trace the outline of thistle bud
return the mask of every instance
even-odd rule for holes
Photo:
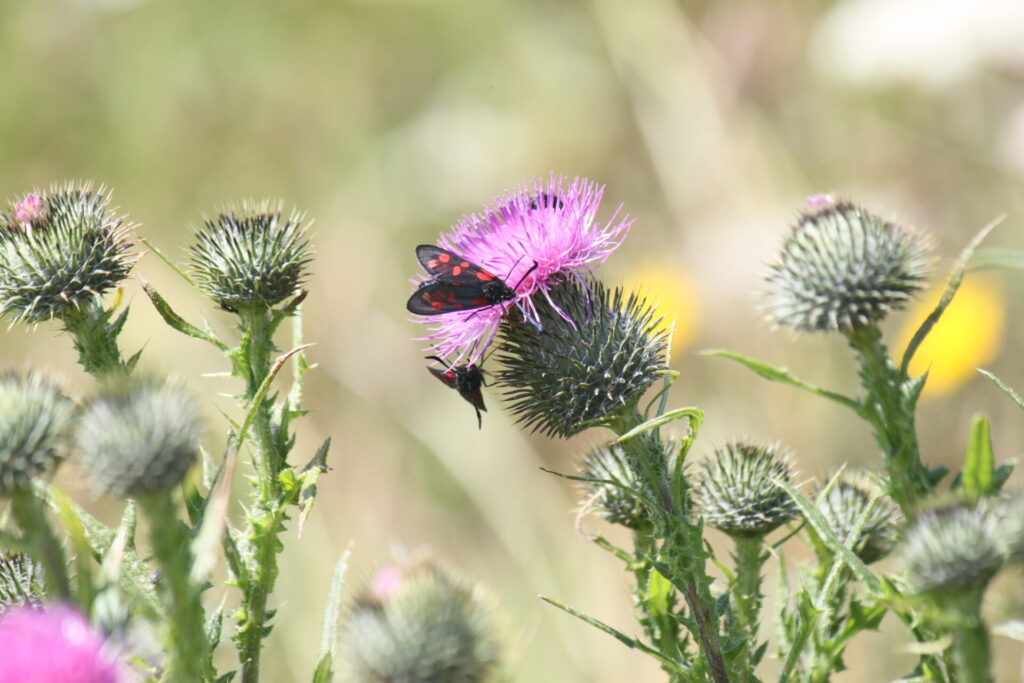
[[[666,372],[667,331],[661,329],[653,308],[636,294],[625,294],[621,289],[610,292],[596,281],[582,283],[568,281],[551,288],[549,301],[541,300],[536,305],[538,320],[527,322],[510,315],[502,323],[502,355],[499,361],[506,367],[497,376],[513,411],[524,426],[548,435],[568,438],[603,418],[612,418],[630,411],[647,388]]]
[[[878,488],[866,477],[844,475],[822,496],[818,496],[817,507],[835,536],[845,544],[854,527],[867,511],[867,516],[852,547],[855,554],[867,565],[884,558],[891,552],[898,540],[898,529],[903,518],[898,509],[888,496],[878,497]]]
[[[590,504],[608,522],[634,529],[641,528],[649,524],[648,512],[635,493],[642,485],[636,474],[631,467],[628,459],[620,445],[610,445],[589,451],[581,465],[581,472],[584,477],[603,481],[590,481],[582,483],[586,499],[585,504]]]
[[[345,625],[343,664],[349,679],[357,683],[378,683],[434,681],[457,683],[475,683],[488,680],[495,668],[497,648],[487,612],[476,593],[433,562],[423,561],[412,564],[387,566],[380,570],[349,612]]]
[[[778,259],[771,267],[765,312],[773,322],[802,332],[825,331],[848,331],[869,326],[883,319],[889,311],[901,309],[923,285],[930,261],[928,257],[929,243],[922,233],[887,221],[851,203],[827,200],[817,203],[801,217],[785,239]]]
[[[108,194],[104,188],[93,191],[89,184],[66,184],[38,194],[30,194],[7,213],[0,212],[0,313],[31,323],[63,317],[115,287],[126,278],[137,257],[130,252],[129,232],[132,226],[110,210]]]
[[[777,445],[758,445],[736,442],[714,451],[714,455],[704,463],[696,488],[698,507],[705,524],[734,536],[759,537],[767,534],[797,516],[797,508],[787,492],[775,484],[774,480],[789,482],[793,474],[787,457]]]
[[[1001,567],[1006,559],[998,528],[985,505],[974,507],[957,505],[921,513],[907,532],[902,551],[903,562],[912,588],[917,592],[934,592],[953,593],[982,589]]]
[[[308,246],[307,225],[303,216],[294,212],[287,217],[282,215],[280,206],[264,200],[260,203],[244,203],[205,221],[205,227],[196,234],[197,242],[191,248],[193,273],[200,288],[222,307],[230,311],[265,310],[298,293],[303,284],[311,258]]]
[[[172,383],[150,379],[125,379],[109,383],[87,406],[80,422],[77,438],[81,459],[95,487],[105,493],[132,497],[157,491],[179,483],[197,459],[203,424],[200,411],[193,397],[182,387]]]
[[[31,479],[54,470],[66,456],[76,410],[75,404],[61,394],[54,384],[38,374],[22,375],[8,373],[0,375],[0,496],[8,495],[14,490],[27,486]]]

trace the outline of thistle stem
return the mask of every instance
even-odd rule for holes
[[[909,378],[895,366],[882,339],[881,331],[876,325],[848,331],[847,338],[858,360],[861,382],[866,394],[861,415],[872,425],[876,439],[884,454],[884,465],[889,477],[889,493],[909,519],[913,516],[917,501],[929,494],[934,487],[920,458],[915,426],[915,413],[916,397],[904,391]]]
[[[152,549],[161,571],[160,585],[169,619],[166,624],[165,647],[170,656],[166,679],[175,683],[190,683],[213,680],[213,673],[208,667],[210,660],[210,647],[205,634],[199,587],[195,585],[190,577],[192,558],[189,534],[178,519],[177,510],[172,500],[170,489],[143,496],[138,499],[139,505],[149,519]]]
[[[945,597],[938,603],[955,619],[952,630],[953,642],[951,652],[953,671],[953,679],[962,683],[992,683],[994,680],[991,674],[991,651],[987,630],[980,614],[981,600],[984,586]]]
[[[71,592],[64,550],[47,517],[45,508],[30,489],[18,488],[10,493],[12,515],[23,533],[25,541],[35,557],[43,567],[47,595],[64,600],[70,600]]]
[[[124,322],[123,314],[111,322],[113,310],[108,311],[103,309],[100,299],[96,296],[80,307],[69,311],[62,318],[66,330],[72,337],[75,348],[79,355],[79,364],[90,374],[98,378],[114,372],[130,372],[133,363],[124,361],[116,341]]]
[[[735,557],[736,577],[731,596],[734,616],[739,632],[745,642],[737,658],[736,668],[738,673],[738,682],[747,683],[755,680],[752,654],[757,645],[758,621],[762,597],[760,590],[762,578],[761,573],[761,566],[767,555],[762,552],[763,536],[738,536],[733,537],[736,552]]]

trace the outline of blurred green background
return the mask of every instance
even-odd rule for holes
[[[581,451],[603,435],[586,434],[569,444],[523,435],[491,392],[482,432],[469,405],[429,376],[404,305],[416,267],[412,248],[527,178],[554,172],[607,183],[604,218],[621,202],[638,219],[629,239],[600,271],[605,281],[641,283],[679,317],[674,405],[698,405],[708,413],[697,455],[734,436],[778,439],[792,448],[804,477],[823,477],[843,462],[871,467],[878,452],[865,426],[837,408],[756,378],[729,362],[697,355],[702,348],[726,347],[784,365],[821,385],[853,391],[850,355],[840,340],[774,332],[758,318],[755,293],[784,231],[807,195],[830,191],[932,232],[938,249],[937,283],[972,232],[1001,212],[1010,215],[989,244],[1024,248],[1024,3],[1014,0],[694,1],[550,0],[416,1],[2,0],[0,9],[0,196],[15,201],[34,187],[76,177],[106,183],[143,236],[183,261],[191,227],[225,201],[270,196],[305,210],[313,219],[316,256],[306,307],[307,339],[317,343],[297,453],[304,459],[327,434],[333,438],[330,472],[302,539],[289,534],[275,601],[281,606],[266,657],[267,681],[306,681],[313,666],[329,574],[339,554],[354,541],[350,587],[360,587],[395,547],[429,547],[487,587],[499,617],[508,679],[519,681],[661,681],[651,662],[535,598],[547,593],[634,634],[626,583],[618,564],[574,529],[575,490],[537,467],[572,470]],[[975,411],[991,415],[998,457],[1018,457],[1024,429],[1019,411],[971,368],[979,364],[1023,388],[1020,275],[970,275],[970,296],[929,356],[936,389],[921,408],[920,433],[929,464],[957,464]],[[133,311],[122,343],[131,351],[144,345],[143,366],[184,377],[210,400],[211,444],[223,437],[218,410],[233,411],[231,381],[203,376],[224,369],[224,361],[204,346],[164,328],[134,279],[124,291]],[[92,384],[76,369],[69,339],[45,323],[33,331],[18,326],[2,333],[3,364],[40,366],[64,376],[72,391],[84,395]],[[906,633],[887,621],[882,632],[856,641],[839,681],[887,681],[907,670]],[[230,322],[150,254],[137,267],[182,313],[230,336]],[[999,581],[985,604],[993,624],[1022,615],[1024,596],[1018,572]],[[1021,677],[1021,648],[995,638],[1002,681]],[[68,467],[61,480],[105,516],[117,515],[113,503],[91,498]],[[899,338],[911,314],[892,320],[893,338]],[[585,520],[583,531],[602,529],[598,520]]]

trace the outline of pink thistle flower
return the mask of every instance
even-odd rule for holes
[[[37,220],[44,217],[45,213],[44,203],[41,196],[37,194],[29,194],[22,201],[15,204],[13,214],[14,219],[22,229],[30,233],[32,229],[32,223]]]
[[[0,616],[0,683],[117,683],[124,680],[121,669],[101,636],[78,611],[66,606],[54,605],[44,609],[26,607],[14,608]]]
[[[538,321],[533,296],[542,295],[558,310],[547,293],[554,284],[567,278],[583,282],[583,274],[600,264],[621,244],[634,220],[618,207],[603,225],[595,220],[605,189],[592,181],[578,177],[572,180],[552,174],[546,184],[539,178],[523,183],[513,192],[506,192],[480,213],[465,216],[448,232],[439,237],[437,245],[491,272],[516,290],[514,301],[527,320]],[[501,304],[431,316],[415,316],[414,321],[430,325],[430,334],[416,339],[431,342],[426,350],[443,358],[455,357],[456,362],[468,355],[468,363],[478,363],[492,342],[508,304]]]

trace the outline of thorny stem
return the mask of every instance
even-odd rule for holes
[[[761,567],[768,554],[762,552],[763,536],[734,536],[735,552],[736,579],[731,596],[734,617],[740,634],[746,642],[737,658],[738,680],[742,683],[755,681],[752,653],[757,648],[758,615],[760,611],[762,596],[760,592],[761,580]]]
[[[847,338],[860,364],[859,374],[866,396],[863,402],[862,416],[873,426],[876,439],[884,454],[884,465],[889,477],[889,492],[907,518],[913,518],[917,501],[929,494],[933,487],[926,469],[920,459],[915,426],[915,408],[916,398],[905,393],[908,377],[892,363],[878,327],[873,325],[848,332]]]
[[[165,603],[169,619],[166,624],[165,645],[170,655],[167,679],[176,683],[190,683],[213,680],[209,645],[205,633],[199,587],[189,578],[193,558],[189,548],[190,535],[177,518],[177,512],[168,489],[141,497],[138,502],[150,521],[150,534],[153,552],[161,570],[160,588],[165,594]]]
[[[36,559],[42,564],[47,591],[47,595],[69,601],[71,593],[64,552],[60,542],[48,520],[44,506],[40,505],[33,491],[29,489],[15,489],[11,494],[11,511]]]
[[[96,297],[89,300],[77,309],[73,309],[64,314],[62,318],[66,331],[71,335],[76,349],[79,355],[79,364],[90,374],[98,378],[113,372],[130,372],[133,363],[124,361],[116,341],[124,322],[124,318],[119,316],[111,322],[113,310],[107,311],[103,309],[101,301]]]

